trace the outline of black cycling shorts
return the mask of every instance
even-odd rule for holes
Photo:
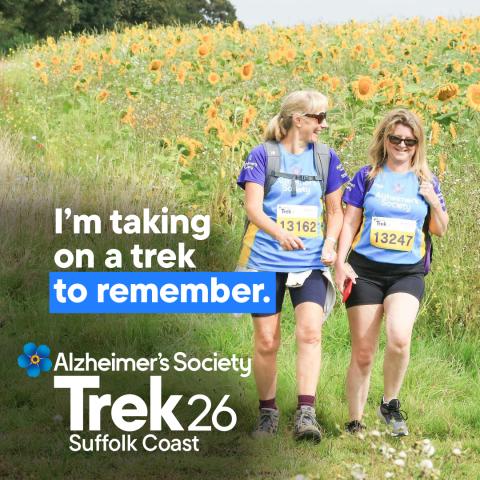
[[[352,251],[349,256],[348,262],[358,276],[356,283],[352,287],[352,291],[345,304],[347,308],[360,305],[373,305],[382,304],[387,296],[394,293],[407,293],[412,295],[420,301],[424,293],[425,286],[424,279],[424,264],[423,260],[415,264],[409,265],[402,265],[376,262],[371,260],[364,256]]]
[[[294,308],[298,305],[305,302],[312,302],[317,304],[324,308],[327,293],[328,281],[321,270],[313,270],[312,272],[301,287],[288,287],[292,303]],[[285,294],[287,288],[285,284],[289,273],[283,272],[276,272],[276,307],[275,314],[281,312]],[[256,314],[252,313],[252,316],[257,317],[272,315],[273,314]]]

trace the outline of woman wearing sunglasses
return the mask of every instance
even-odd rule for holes
[[[371,164],[360,169],[347,187],[343,199],[347,206],[338,248],[335,279],[337,286],[342,292],[351,286],[351,294],[345,299],[351,334],[351,360],[347,376],[347,392],[350,420],[345,429],[353,433],[365,428],[361,423],[368,393],[371,370],[380,332],[382,317],[385,317],[387,342],[384,358],[384,393],[377,411],[378,417],[390,427],[393,436],[408,435],[405,412],[400,410],[399,394],[409,360],[412,330],[424,291],[425,259],[425,241],[427,231],[438,236],[444,235],[447,229],[448,217],[438,181],[429,170],[426,158],[424,129],[418,117],[407,109],[397,109],[388,113],[376,129],[369,151]],[[350,249],[348,264],[344,262]]]
[[[285,291],[288,286],[294,310],[296,325],[297,356],[296,369],[298,401],[294,424],[294,438],[320,441],[321,435],[314,408],[321,358],[321,332],[327,293],[335,294],[324,273],[335,260],[335,248],[343,220],[343,211],[341,201],[342,185],[349,180],[335,152],[327,147],[323,148],[328,174],[322,176],[314,156],[322,147],[317,143],[319,135],[326,127],[327,98],[317,91],[296,91],[284,98],[279,113],[270,121],[265,134],[266,143],[255,147],[247,157],[237,183],[245,191],[245,205],[248,221],[242,244],[239,267],[250,270],[276,272],[276,312],[269,315],[252,314],[254,327],[254,372],[259,398],[259,415],[257,425],[253,433],[254,437],[266,436],[276,433],[279,421],[279,411],[276,404],[277,354],[280,343],[280,318]],[[279,160],[279,172],[271,173],[272,155]],[[321,223],[326,208],[326,229],[324,234]]]

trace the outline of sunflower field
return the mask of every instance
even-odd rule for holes
[[[135,209],[169,207],[171,211],[211,214],[212,237],[199,248],[199,270],[228,271],[235,268],[244,218],[242,193],[235,182],[247,153],[260,142],[269,119],[277,113],[282,96],[296,89],[317,89],[329,98],[329,127],[321,139],[335,149],[351,177],[367,160],[366,153],[374,128],[387,111],[398,106],[410,107],[426,125],[428,163],[441,182],[450,217],[449,233],[436,241],[432,274],[427,277],[427,294],[421,307],[412,354],[412,366],[405,385],[406,407],[414,415],[412,442],[392,445],[375,429],[359,442],[348,438],[340,446],[340,425],[346,418],[343,391],[344,374],[349,356],[349,339],[343,307],[338,305],[325,331],[321,386],[325,408],[320,419],[327,432],[320,459],[314,447],[297,448],[286,434],[260,454],[255,445],[234,437],[222,452],[212,443],[206,455],[214,464],[208,478],[312,478],[478,478],[480,457],[479,389],[480,287],[478,279],[480,223],[480,17],[451,20],[441,17],[431,20],[410,19],[381,22],[285,27],[263,25],[247,30],[236,24],[211,27],[165,27],[152,29],[144,25],[97,35],[65,35],[13,52],[0,62],[0,180],[2,184],[0,230],[2,241],[0,292],[1,349],[13,359],[19,343],[40,335],[66,348],[104,352],[105,345],[137,355],[147,349],[155,350],[158,337],[173,347],[179,337],[194,349],[251,355],[251,323],[246,316],[232,324],[214,316],[161,322],[151,318],[82,317],[81,323],[47,315],[46,272],[55,269],[51,254],[66,242],[53,236],[53,209],[62,204],[87,212],[106,213],[114,208]],[[137,455],[129,464],[119,457],[91,461],[64,452],[57,441],[65,435],[60,421],[43,428],[63,407],[38,391],[34,396],[48,412],[36,418],[27,387],[2,366],[13,387],[5,390],[5,415],[14,434],[0,438],[0,451],[11,456],[0,460],[0,477],[25,478],[46,467],[54,478],[114,478],[153,478],[160,467],[172,478],[196,478],[207,478],[205,459],[175,461],[172,468]],[[280,360],[283,370],[278,382],[287,399],[294,399],[294,368],[291,351],[284,352]],[[241,387],[241,430],[248,431],[254,414],[255,393],[252,379],[249,386]],[[71,245],[103,250],[114,241],[106,231],[103,237],[67,238]],[[285,348],[294,349],[294,325],[291,319],[285,322]],[[373,374],[372,389],[381,389],[380,364]],[[42,428],[54,436],[56,443],[41,444]],[[436,457],[423,452],[432,440],[438,450]],[[30,458],[22,452],[26,432]],[[431,410],[415,401],[423,397]],[[159,240],[148,239],[144,242],[158,245]]]

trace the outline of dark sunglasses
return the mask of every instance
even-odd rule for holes
[[[304,114],[304,116],[311,118],[315,118],[318,122],[320,125],[327,117],[327,112],[321,112],[317,114]]]
[[[406,147],[412,147],[418,144],[418,140],[414,138],[402,138],[398,136],[394,135],[388,135],[388,140],[394,145],[399,145],[403,142],[404,143]]]

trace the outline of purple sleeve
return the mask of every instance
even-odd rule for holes
[[[365,193],[366,175],[367,177],[370,167],[371,166],[364,166],[356,173],[354,177],[347,186],[343,195],[343,202],[352,205],[359,208],[363,208]]]
[[[435,193],[436,193],[443,211],[446,211],[446,203],[443,195],[440,188],[440,184],[438,178],[434,176],[433,179],[433,185]]]
[[[325,193],[328,194],[333,192],[337,190],[345,183],[349,181],[349,177],[339,159],[339,158],[333,149],[330,149],[330,160],[329,169]]]
[[[237,185],[243,189],[245,189],[245,182],[253,182],[264,186],[267,167],[267,157],[265,149],[263,145],[257,145],[248,155],[239,176],[237,180]]]

